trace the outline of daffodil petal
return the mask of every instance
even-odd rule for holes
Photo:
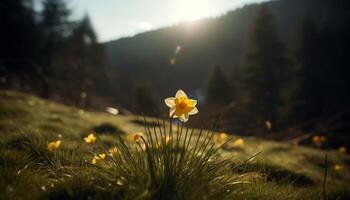
[[[197,108],[198,107],[195,107],[187,114],[192,115],[197,114],[199,112]]]
[[[189,118],[189,114],[184,114],[183,117],[183,122],[187,122]]]
[[[180,97],[187,97],[186,93],[182,90],[178,90],[176,93],[175,97],[177,98]]]
[[[180,115],[182,116],[178,116],[179,120],[183,122],[185,122],[185,118],[184,115]]]
[[[196,106],[197,105],[197,101],[193,99],[189,99],[189,101],[194,105],[192,106]]]
[[[174,106],[170,108],[169,114],[170,118],[172,116],[175,118],[175,114],[174,116],[172,115],[175,113],[176,107]]]
[[[170,97],[165,99],[164,100],[165,104],[169,107],[171,108],[172,107],[175,105],[175,101],[174,103],[175,99],[174,97]]]

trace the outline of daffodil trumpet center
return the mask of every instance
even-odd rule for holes
[[[194,106],[194,104],[189,98],[185,97],[177,97],[174,102],[176,107],[175,114],[175,115],[180,116],[184,114],[188,113],[193,110]]]

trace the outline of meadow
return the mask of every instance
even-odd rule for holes
[[[350,158],[348,154],[333,150],[323,150],[290,143],[265,140],[253,137],[242,137],[235,134],[188,128],[185,123],[175,121],[170,124],[168,120],[129,115],[113,115],[101,112],[89,112],[38,98],[34,96],[12,91],[2,90],[0,96],[0,199],[176,199],[324,199],[350,199]],[[327,173],[325,182],[325,168]]]

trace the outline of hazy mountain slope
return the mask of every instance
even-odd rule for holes
[[[159,96],[165,96],[166,91],[173,90],[180,87],[188,90],[193,93],[195,89],[202,89],[207,79],[208,73],[214,65],[220,64],[227,71],[229,76],[239,64],[242,54],[244,54],[247,43],[250,28],[256,16],[256,12],[260,4],[253,4],[237,9],[217,18],[211,19],[205,19],[192,23],[185,23],[140,34],[133,37],[119,39],[105,44],[107,51],[109,62],[115,73],[124,74],[132,74],[133,79],[139,81],[145,79],[156,87],[160,92]],[[346,28],[346,23],[338,23],[340,18],[341,20],[349,18],[348,14],[349,6],[345,6],[346,2],[342,0],[333,1],[321,0],[281,0],[277,1],[266,2],[276,18],[276,23],[282,39],[287,43],[292,43],[294,33],[296,28],[304,17],[308,16],[312,18],[320,29],[328,29],[335,31],[334,26],[339,30]],[[174,50],[179,44],[182,48],[180,54],[175,55]],[[172,58],[176,58],[176,63],[171,66],[170,62]],[[334,21],[338,21],[337,25],[334,25]],[[344,28],[338,25],[343,24]]]

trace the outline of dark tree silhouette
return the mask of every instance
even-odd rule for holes
[[[322,76],[322,70],[320,67],[319,49],[320,47],[319,42],[320,42],[316,27],[309,17],[305,17],[302,22],[297,31],[296,36],[295,46],[293,52],[293,57],[296,67],[296,74],[298,82],[298,92],[296,96],[295,104],[295,117],[299,118],[301,122],[302,121],[309,120],[319,116],[322,110],[323,94],[324,89],[322,85],[325,81]]]
[[[249,103],[247,108],[251,111],[252,114],[256,116],[257,121],[262,127],[265,121],[269,121],[275,124],[278,114],[278,107],[281,103],[281,99],[280,92],[283,81],[285,66],[286,68],[285,50],[284,46],[278,36],[274,20],[274,18],[266,5],[262,5],[258,13],[257,18],[251,30],[250,37],[250,45],[243,64],[245,83],[246,88],[249,94]]]
[[[68,18],[70,13],[69,9],[68,9],[64,0],[43,0],[43,10],[41,14],[42,21],[41,22],[41,28],[43,32],[44,43],[43,44],[43,54],[44,52],[43,61],[41,67],[41,73],[43,81],[43,86],[42,97],[49,97],[52,89],[51,79],[54,75],[52,66],[55,54],[61,49],[65,41],[66,37],[70,34],[70,30]]]
[[[34,86],[34,83],[30,80],[35,77],[35,71],[34,69],[37,63],[38,58],[40,54],[39,49],[37,44],[40,38],[40,34],[39,29],[35,20],[35,13],[32,6],[33,6],[31,1],[17,0],[3,0],[0,4],[0,22],[1,26],[0,37],[0,73],[4,75],[2,82],[5,82],[8,87],[14,87],[18,89]]]
[[[58,52],[53,60],[53,68],[55,71],[55,79],[60,82],[62,92],[62,94],[65,90],[68,96],[75,97],[76,104],[86,108],[90,107],[91,96],[98,94],[104,95],[105,93],[99,91],[108,91],[108,86],[109,80],[106,74],[106,67],[104,50],[102,45],[98,43],[96,34],[91,24],[89,17],[86,15],[81,21],[77,23],[73,29],[70,37],[68,37],[62,50]],[[68,91],[67,88],[71,88]]]

